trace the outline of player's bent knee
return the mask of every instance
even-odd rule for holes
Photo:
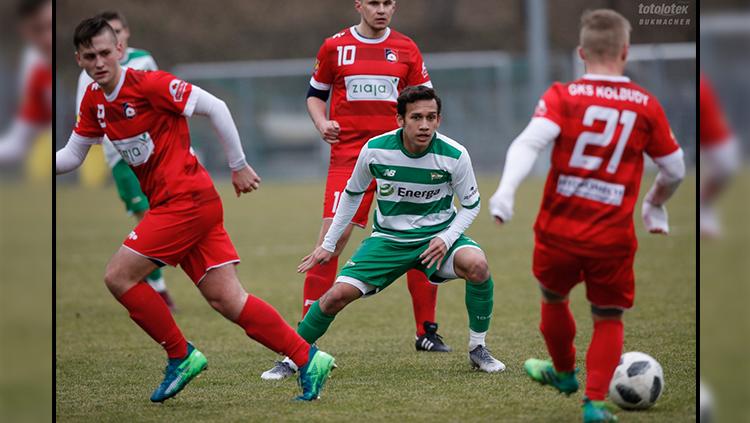
[[[467,264],[465,274],[467,281],[474,283],[482,283],[486,281],[490,276],[489,267],[487,261],[482,257],[473,257]]]
[[[355,288],[345,284],[336,284],[319,299],[319,306],[322,312],[331,316],[336,314],[359,296],[352,295],[352,294],[348,288],[350,287],[356,290],[361,297],[361,293]]]
[[[625,310],[619,308],[609,307],[599,307],[592,304],[591,306],[591,310],[594,320],[620,320]]]
[[[567,301],[567,296],[564,296],[551,291],[541,286],[540,288],[544,302],[549,303],[561,303]]]

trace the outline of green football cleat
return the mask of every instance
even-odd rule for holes
[[[571,372],[557,372],[554,368],[553,363],[549,360],[532,359],[525,360],[524,367],[527,374],[534,380],[544,385],[551,385],[560,392],[569,395],[575,393],[579,388],[579,384],[576,378],[577,369]]]
[[[583,405],[583,423],[599,423],[616,422],[618,421],[617,417],[610,412],[606,407],[606,401],[592,401],[585,397],[584,396]]]
[[[311,346],[310,349],[308,363],[299,368],[298,384],[302,389],[302,395],[296,397],[296,400],[311,401],[319,399],[321,390],[331,371],[335,366],[335,361],[332,356],[324,352],[318,350],[316,346]]]
[[[169,359],[168,364],[164,372],[165,376],[163,381],[153,393],[150,399],[153,402],[163,402],[168,399],[173,397],[178,393],[194,378],[207,367],[207,360],[205,356],[190,343],[188,342],[187,354],[185,358],[179,359]]]

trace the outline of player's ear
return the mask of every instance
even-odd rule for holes
[[[580,46],[577,47],[577,52],[581,60],[584,61],[586,60],[584,51],[582,47]]]
[[[629,50],[629,44],[625,44],[621,52],[621,59],[624,63],[626,61],[628,56]]]
[[[398,125],[403,128],[405,123],[405,117],[397,113],[396,117]]]
[[[118,40],[116,44],[116,52],[117,50],[118,61],[120,61],[124,56],[124,50],[122,42]]]
[[[79,53],[76,49],[75,54],[75,58],[78,66],[82,68],[83,68],[81,61],[81,58]]]

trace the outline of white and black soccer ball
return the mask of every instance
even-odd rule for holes
[[[641,352],[626,352],[622,356],[613,376],[609,389],[610,399],[621,408],[629,410],[635,410],[646,409],[654,405],[663,392],[664,386],[664,380],[662,367],[653,357]]]

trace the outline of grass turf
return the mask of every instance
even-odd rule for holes
[[[543,180],[529,180],[518,192],[514,222],[500,229],[491,223],[485,205],[497,185],[494,177],[479,179],[485,207],[468,233],[485,248],[495,280],[495,308],[487,345],[508,367],[504,373],[492,375],[471,371],[466,357],[467,325],[463,281],[452,281],[440,287],[437,318],[441,333],[455,351],[447,355],[414,352],[414,325],[411,304],[404,277],[373,298],[357,301],[341,313],[318,345],[336,357],[339,366],[323,391],[321,401],[302,405],[289,400],[298,393],[295,381],[265,382],[258,377],[278,357],[244,335],[243,330],[214,313],[180,269],[166,269],[166,280],[179,310],[176,319],[186,335],[208,358],[210,368],[175,398],[160,406],[149,403],[148,396],[160,381],[165,355],[128,317],[126,311],[111,297],[102,282],[103,267],[134,224],[125,214],[113,188],[86,190],[68,185],[57,187],[56,412],[57,421],[358,421],[430,421],[436,418],[451,421],[563,422],[580,420],[580,392],[568,398],[529,381],[521,368],[527,357],[546,357],[546,350],[538,330],[539,294],[530,270],[533,239],[531,227],[537,214]],[[694,421],[696,396],[695,263],[695,178],[690,176],[669,206],[672,232],[669,237],[647,235],[636,216],[640,247],[636,260],[637,291],[635,308],[625,316],[625,351],[640,350],[655,356],[665,370],[666,392],[655,407],[643,412],[618,411],[622,422]],[[237,269],[245,287],[277,308],[292,326],[299,320],[303,276],[294,273],[300,258],[311,251],[320,226],[321,181],[301,184],[266,183],[257,193],[237,199],[226,182],[218,187],[224,200],[226,227],[243,261]],[[578,367],[584,368],[584,355],[591,333],[591,324],[582,286],[572,296],[572,310],[578,322]],[[347,259],[368,231],[356,231],[342,257]],[[653,176],[644,179],[644,192]]]

